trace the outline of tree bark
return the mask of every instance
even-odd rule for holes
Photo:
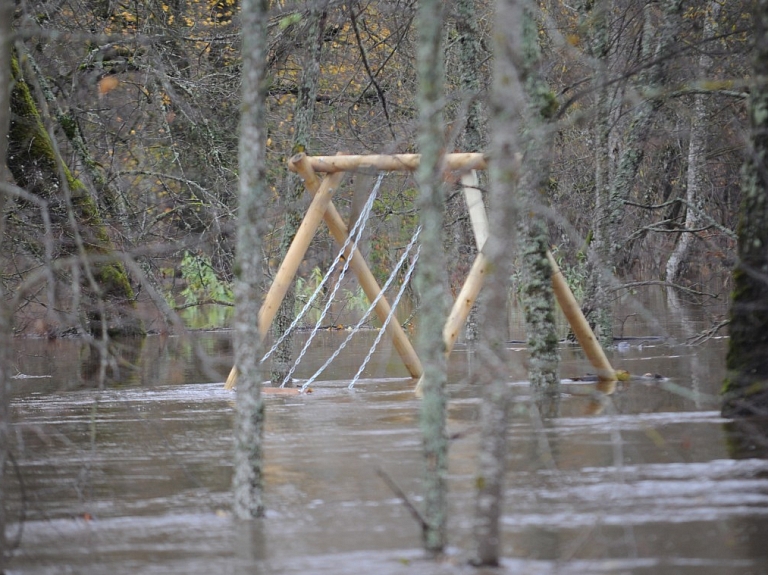
[[[480,32],[478,24],[478,7],[475,0],[458,0],[456,4],[456,29],[460,46],[459,65],[459,73],[462,96],[467,102],[465,123],[458,139],[458,149],[463,152],[481,152],[485,148],[484,127],[485,112],[480,92],[481,84],[479,75],[482,59],[481,55]],[[469,262],[474,260],[477,254],[477,250],[470,225],[466,218],[457,218],[459,229],[458,240],[459,246],[457,259]],[[473,307],[466,321],[465,336],[467,343],[472,344],[477,338],[477,316],[476,306]]]
[[[755,5],[755,43],[753,55],[753,70],[749,109],[750,131],[742,177],[742,200],[738,230],[738,262],[733,273],[734,288],[731,299],[730,320],[730,337],[726,361],[727,375],[724,387],[724,402],[722,411],[725,418],[768,414],[768,248],[768,144],[768,0],[758,0]]]
[[[294,142],[291,155],[309,151],[315,105],[320,75],[320,63],[325,29],[327,1],[322,3],[311,1],[306,16],[309,20],[307,34],[310,41],[303,64],[294,113]],[[289,194],[286,199],[286,209],[281,247],[281,260],[285,256],[302,221],[302,198],[305,192],[304,184],[299,176],[291,172],[288,177]],[[292,365],[294,338],[290,333],[273,353],[270,377],[272,383],[281,384]],[[295,318],[295,293],[294,284],[290,285],[275,319],[273,331],[276,340],[282,336]]]
[[[420,221],[422,226],[420,262],[416,279],[422,303],[417,345],[418,352],[423,364],[423,394],[420,422],[422,432],[425,467],[425,518],[427,523],[423,533],[423,543],[426,551],[432,555],[442,552],[446,542],[447,505],[446,484],[448,448],[446,434],[446,363],[442,330],[447,314],[445,263],[442,240],[444,201],[441,172],[443,143],[442,100],[444,79],[442,45],[443,4],[442,0],[426,0],[419,3],[417,64],[419,76],[417,103],[419,112],[418,142],[422,157],[416,176],[420,191],[418,202]]]
[[[9,130],[7,157],[7,165],[16,183],[49,203],[53,225],[59,227],[64,233],[65,241],[59,248],[66,254],[78,254],[81,258],[85,277],[90,280],[83,287],[90,300],[85,303],[91,332],[99,333],[103,330],[111,334],[144,334],[141,322],[132,315],[134,295],[124,266],[118,261],[108,261],[114,253],[114,246],[96,204],[81,181],[74,177],[62,160],[55,143],[46,130],[36,102],[16,57],[11,58],[13,85],[10,102],[12,117]],[[49,302],[52,307],[57,302]]]
[[[549,232],[547,223],[538,208],[550,205],[548,199],[553,133],[550,121],[557,109],[556,97],[543,80],[539,71],[540,57],[537,25],[529,9],[524,8],[518,28],[522,41],[520,53],[516,54],[518,71],[527,96],[525,119],[527,137],[522,185],[520,189],[524,209],[529,216],[525,219],[522,249],[524,278],[522,291],[529,353],[529,377],[535,400],[547,403],[546,413],[554,414],[559,396],[559,353],[555,319],[555,300],[552,285],[552,269],[547,258],[549,246]]]
[[[0,286],[0,573],[4,572],[8,555],[6,539],[6,488],[5,481],[10,445],[10,412],[12,349],[12,326],[13,310],[8,304],[10,297],[4,282]],[[11,26],[14,4],[13,0],[0,0],[0,158],[6,158],[8,141],[7,137],[10,120],[10,89],[12,84],[11,69],[11,57],[13,38]],[[4,238],[7,197],[0,190],[0,238]],[[0,182],[7,177],[4,162],[0,162]],[[0,263],[6,259],[0,255]]]
[[[237,232],[236,275],[234,288],[236,309],[235,334],[235,365],[239,373],[237,389],[234,437],[234,472],[233,479],[234,515],[242,520],[263,516],[263,454],[264,406],[261,392],[262,372],[260,362],[262,346],[258,330],[262,278],[261,239],[266,231],[267,218],[266,129],[265,114],[267,35],[266,25],[268,5],[267,0],[244,0],[242,4],[242,94],[239,149],[240,200]]]
[[[607,235],[608,209],[609,204],[611,127],[618,113],[618,106],[607,81],[610,53],[609,0],[584,1],[581,17],[584,24],[582,32],[589,37],[588,52],[594,62],[595,118],[593,130],[594,162],[595,169],[594,188],[595,207],[593,220],[591,241],[587,241],[588,265],[588,283],[582,309],[601,344],[605,349],[613,345],[613,319],[608,287],[610,283],[611,273],[608,261]]]
[[[678,281],[684,270],[683,265],[686,261],[696,236],[695,232],[691,231],[699,227],[701,220],[700,216],[702,189],[707,180],[706,163],[708,128],[708,96],[698,92],[694,97],[694,101],[689,140],[687,178],[685,222],[678,241],[666,265],[666,281],[674,283]],[[704,11],[703,20],[702,50],[699,59],[699,72],[701,79],[706,80],[712,65],[712,59],[708,52],[708,43],[715,34],[715,23],[720,7],[719,2],[709,2],[708,9]]]
[[[521,7],[519,1],[499,0],[496,4],[497,29],[495,33],[493,83],[490,103],[491,131],[491,151],[494,161],[490,166],[489,237],[482,250],[488,261],[488,275],[478,311],[483,328],[479,333],[477,351],[480,367],[477,373],[477,382],[483,386],[483,402],[481,408],[481,433],[475,485],[476,493],[473,532],[474,549],[470,561],[477,566],[498,566],[501,551],[500,519],[503,509],[503,482],[506,466],[507,438],[510,398],[507,383],[509,379],[508,356],[505,343],[508,331],[506,314],[509,282],[512,270],[512,259],[517,241],[519,209],[516,191],[519,185],[520,168],[518,135],[521,131],[519,111],[524,105],[523,90],[512,55],[520,53],[519,23],[521,19]]]

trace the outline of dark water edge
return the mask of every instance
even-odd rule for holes
[[[460,437],[451,443],[449,553],[444,562],[427,561],[420,552],[420,531],[400,502],[375,473],[383,468],[418,504],[421,472],[418,402],[395,352],[385,339],[353,391],[346,388],[376,334],[368,331],[346,349],[304,397],[267,397],[266,462],[266,519],[241,523],[230,517],[231,435],[234,395],[221,387],[231,361],[231,333],[197,334],[198,343],[213,358],[207,366],[221,375],[213,382],[193,359],[192,345],[183,338],[153,336],[134,348],[124,343],[127,360],[100,391],[88,376],[90,358],[77,341],[17,341],[16,370],[31,377],[14,380],[14,449],[24,487],[24,502],[13,470],[7,470],[13,519],[24,512],[27,520],[8,526],[11,539],[22,528],[21,545],[14,552],[9,573],[474,573],[464,562],[470,549],[479,393],[471,381],[479,365],[462,345],[451,356],[449,380],[449,430]],[[638,376],[648,372],[665,376],[663,380],[636,377],[596,402],[594,383],[564,383],[560,418],[542,421],[529,407],[523,345],[512,345],[512,389],[517,398],[509,439],[511,455],[503,517],[505,558],[501,573],[768,573],[768,466],[765,447],[744,426],[719,417],[718,398],[726,339],[719,338],[691,348],[683,342],[710,322],[706,314],[686,309],[684,315],[668,312],[664,317],[665,340],[634,341],[610,352],[613,364]],[[346,333],[322,332],[296,373],[307,379],[332,352]],[[574,378],[590,370],[579,349],[563,344],[562,376]],[[634,333],[648,336],[647,326],[637,325]]]

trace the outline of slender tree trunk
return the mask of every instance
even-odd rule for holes
[[[518,215],[517,192],[520,167],[518,152],[520,127],[519,111],[524,105],[523,89],[512,56],[520,51],[519,25],[521,10],[519,1],[499,0],[496,4],[495,54],[491,100],[491,153],[494,159],[490,167],[489,229],[491,234],[482,251],[488,260],[488,275],[478,311],[483,327],[479,334],[478,354],[480,367],[477,373],[477,382],[483,385],[483,401],[481,409],[481,433],[478,468],[475,479],[476,495],[473,530],[474,546],[471,562],[478,566],[498,566],[501,550],[500,518],[503,510],[503,480],[506,466],[507,438],[510,399],[508,386],[509,374],[506,346],[507,324],[506,308],[514,248],[517,243]]]
[[[527,110],[525,119],[527,136],[522,186],[520,190],[526,211],[530,216],[525,219],[522,247],[524,276],[523,298],[529,354],[529,377],[533,392],[537,400],[546,400],[548,406],[546,413],[554,413],[559,395],[559,351],[555,320],[555,300],[552,285],[552,270],[547,257],[549,246],[549,235],[548,226],[539,208],[549,205],[550,153],[553,143],[553,133],[550,121],[557,109],[557,98],[544,82],[539,71],[540,51],[538,41],[538,27],[528,8],[524,8],[518,29],[522,39],[521,51],[517,56],[519,73],[528,98]]]
[[[612,269],[620,273],[626,268],[630,251],[625,240],[635,230],[627,230],[627,224],[625,220],[626,202],[630,197],[638,170],[644,158],[646,144],[657,112],[665,102],[659,93],[666,73],[666,58],[675,41],[682,13],[682,0],[663,0],[662,5],[664,18],[653,55],[650,48],[651,44],[650,38],[644,45],[644,59],[656,61],[646,74],[640,74],[637,89],[643,99],[636,108],[623,142],[623,147],[616,173],[611,184],[607,209],[607,228],[605,239]],[[650,31],[644,36],[651,36]]]
[[[730,417],[755,415],[768,416],[768,248],[768,144],[768,44],[768,0],[757,0],[755,7],[755,44],[753,56],[753,70],[749,112],[750,134],[742,177],[742,201],[738,231],[738,262],[733,274],[734,290],[732,294],[730,316],[730,337],[726,364],[728,372],[724,388],[723,416]]]
[[[236,308],[235,337],[235,364],[239,373],[237,392],[234,437],[234,466],[233,487],[235,516],[242,520],[263,515],[263,452],[264,406],[261,393],[262,371],[260,365],[262,347],[258,329],[262,277],[261,240],[266,230],[266,203],[267,199],[265,150],[266,136],[265,108],[267,35],[266,27],[268,4],[267,0],[244,0],[242,4],[242,95],[239,150],[240,184],[240,200],[237,233],[236,276],[234,288]]]
[[[320,64],[325,28],[327,1],[319,2],[313,0],[308,3],[307,17],[309,21],[307,35],[310,40],[306,56],[303,60],[303,65],[296,103],[294,110],[294,143],[292,153],[308,152],[309,148],[320,72]],[[281,247],[281,259],[285,256],[295,236],[303,217],[301,200],[305,192],[303,182],[299,176],[291,172],[288,177],[289,192],[286,199],[286,209]],[[277,348],[272,357],[271,382],[280,384],[288,373],[292,364],[294,339],[290,333]],[[280,339],[295,318],[295,286],[291,284],[275,317],[274,336]]]
[[[482,152],[485,146],[484,129],[484,107],[480,92],[481,83],[479,76],[481,61],[480,31],[478,24],[478,7],[475,0],[458,0],[456,4],[456,29],[460,45],[459,74],[463,96],[467,101],[467,107],[465,125],[459,136],[457,148],[463,152]],[[475,258],[477,251],[471,227],[465,217],[460,228],[460,256],[470,262]],[[477,338],[477,309],[475,305],[470,312],[466,322],[465,335],[467,343],[473,343]]]
[[[423,365],[423,397],[420,419],[426,468],[425,481],[425,517],[427,524],[422,537],[425,549],[430,554],[442,553],[446,540],[447,502],[446,485],[448,445],[446,435],[446,363],[442,330],[447,314],[445,263],[442,240],[444,201],[441,171],[444,129],[442,119],[442,88],[444,80],[442,46],[443,2],[439,0],[425,0],[419,3],[418,16],[419,41],[417,55],[419,78],[418,102],[419,116],[418,141],[421,154],[421,162],[416,175],[420,191],[418,202],[422,230],[420,262],[416,279],[421,299],[421,312],[417,345]]]
[[[12,352],[12,324],[13,310],[5,304],[10,300],[4,284],[0,284],[0,574],[5,570],[8,549],[6,543],[6,499],[5,472],[9,454],[10,424],[10,395]],[[10,117],[11,61],[12,37],[11,21],[13,16],[14,4],[13,0],[0,0],[0,158],[6,158]],[[5,231],[6,195],[0,191],[0,238],[4,237]],[[0,182],[7,177],[4,162],[0,162]],[[0,263],[5,259],[0,256]]]
[[[684,270],[683,265],[696,238],[695,232],[686,230],[693,230],[699,227],[701,220],[700,216],[702,189],[706,182],[706,163],[708,120],[707,96],[703,94],[695,94],[689,142],[686,200],[687,207],[683,230],[675,247],[666,265],[666,282],[677,282]],[[701,54],[699,60],[699,72],[702,79],[706,80],[712,65],[712,59],[708,53],[708,42],[714,36],[716,19],[721,5],[717,2],[709,2],[708,9],[704,11],[703,18],[704,19]]]
[[[583,31],[590,39],[588,52],[594,62],[595,116],[593,132],[595,156],[595,206],[592,231],[592,237],[588,239],[588,286],[583,306],[584,312],[601,344],[606,348],[613,345],[612,307],[609,298],[610,272],[607,234],[609,197],[611,134],[611,126],[617,113],[616,101],[607,82],[608,60],[610,56],[608,0],[598,0],[594,2],[586,2],[583,7],[582,18],[586,24]]]

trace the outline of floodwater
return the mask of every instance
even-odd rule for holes
[[[221,386],[231,360],[231,332],[195,335],[220,377],[212,380],[192,358],[191,344],[182,338],[154,337],[118,349],[125,360],[104,390],[93,388],[97,363],[76,341],[17,341],[16,368],[21,376],[13,382],[13,449],[18,468],[7,470],[12,522],[7,535],[20,541],[10,563],[10,573],[142,574],[147,573],[214,574],[255,573],[400,574],[477,573],[464,562],[470,549],[479,398],[472,374],[482,368],[461,345],[451,356],[449,426],[451,431],[449,553],[442,562],[427,561],[420,551],[420,531],[404,506],[376,473],[383,469],[418,505],[421,473],[418,401],[395,352],[385,338],[353,391],[346,387],[368,350],[376,332],[361,333],[315,383],[309,396],[267,396],[266,461],[266,519],[250,522],[236,522],[230,514],[231,440],[234,395]],[[610,353],[614,366],[638,375],[648,372],[665,376],[664,380],[635,378],[602,397],[589,382],[564,383],[560,417],[542,421],[527,401],[524,346],[510,343],[513,365],[511,387],[517,398],[509,439],[510,459],[503,519],[504,573],[768,573],[768,449],[749,435],[750,427],[721,419],[718,409],[726,340],[717,337],[695,347],[684,342],[709,324],[708,311],[673,302],[651,322],[626,312],[625,335],[664,335],[667,339],[632,340]],[[347,334],[323,332],[296,371],[299,379],[310,377]],[[573,378],[590,370],[579,349],[563,344],[562,376]]]

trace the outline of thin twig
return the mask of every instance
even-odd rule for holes
[[[414,505],[403,491],[387,473],[381,468],[377,466],[376,472],[393,492],[402,502],[423,530],[425,530],[430,526],[421,513]]]

